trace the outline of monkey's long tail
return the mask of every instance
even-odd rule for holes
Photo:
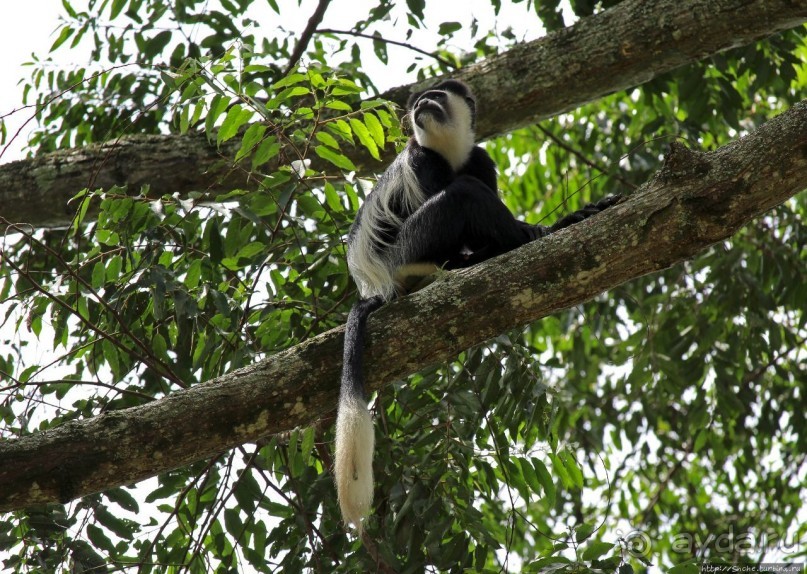
[[[373,498],[373,483],[372,462],[374,446],[374,429],[365,394],[362,369],[366,322],[369,315],[385,302],[380,296],[360,300],[352,307],[347,320],[344,342],[344,357],[336,427],[336,437],[334,470],[339,503],[344,523],[353,524],[359,534],[362,527],[362,519],[368,514]]]

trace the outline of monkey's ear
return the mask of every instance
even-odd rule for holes
[[[424,92],[422,91],[417,91],[419,92],[412,93],[408,99],[406,106],[406,111],[410,111],[417,100]]]
[[[468,106],[470,110],[472,121],[472,129],[476,129],[476,101],[474,97],[469,95],[465,97],[465,101]]]

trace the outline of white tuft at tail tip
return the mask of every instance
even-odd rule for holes
[[[340,397],[336,427],[336,439],[334,471],[337,489],[338,499],[343,519],[346,524],[352,524],[360,535],[362,526],[362,520],[369,512],[373,498],[373,481],[372,462],[374,447],[374,431],[372,417],[364,401],[357,397]]]

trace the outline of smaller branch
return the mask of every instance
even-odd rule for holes
[[[189,539],[182,562],[186,572],[191,573],[190,567],[196,557],[201,556],[202,546],[210,534],[210,530],[220,514],[224,511],[230,498],[234,496],[237,487],[256,458],[260,447],[256,447],[252,453],[247,453],[243,446],[237,449],[246,459],[246,467],[238,476],[225,494],[221,496],[222,486],[228,483],[234,471],[235,449],[227,462],[227,469],[224,480],[219,483],[215,500],[203,520],[199,534],[194,543],[194,533],[198,524],[193,524],[189,535]],[[250,519],[254,522],[254,516],[247,519],[243,524],[240,532],[233,542],[234,550],[239,546],[240,540],[249,524]],[[261,498],[266,497],[266,488],[261,493]]]
[[[407,43],[393,40],[385,38],[379,35],[368,34],[359,32],[330,29],[319,29],[315,32],[323,34],[346,35],[380,41],[384,43],[403,47],[435,59],[452,70],[457,69],[456,65],[438,54],[433,52],[429,52]]]
[[[154,545],[160,540],[160,538],[172,519],[178,519],[179,510],[188,493],[199,481],[204,474],[205,477],[202,486],[198,490],[200,492],[204,490],[204,486],[210,478],[210,471],[213,467],[224,455],[220,455],[211,458],[205,468],[201,471],[187,484],[182,489],[178,495],[173,509],[162,523],[157,532],[151,539],[147,552],[143,553],[142,556],[146,557],[151,555],[154,549]],[[138,563],[138,574],[142,572],[143,568],[147,563],[143,561]]]
[[[264,469],[255,464],[254,457],[245,470],[252,468],[262,477],[268,489],[271,489],[274,493],[285,501],[289,506],[294,508],[297,514],[304,517],[307,528],[314,533],[318,537],[323,550],[327,550],[334,562],[338,564],[343,559],[334,549],[330,543],[328,537],[309,519],[306,511],[298,502],[293,499],[276,484],[272,477],[268,476]],[[259,441],[256,445],[256,453],[266,444]],[[328,460],[327,468],[332,468],[332,463]],[[243,447],[239,447],[240,452],[244,452]],[[311,542],[313,549],[314,547],[313,536]],[[317,443],[318,450],[322,443]],[[288,459],[284,462],[288,465]]]
[[[317,26],[321,23],[327,9],[331,0],[320,0],[318,5],[308,22],[306,27],[302,33],[289,60],[289,62],[282,75],[287,76],[297,65],[309,43],[313,35],[317,30]]]
[[[29,226],[20,226],[12,223],[0,216],[0,223],[6,225],[7,229],[23,235],[25,239],[35,244],[46,251],[60,263],[74,280],[87,290],[92,297],[113,316],[120,326],[123,333],[128,336],[134,345],[142,350],[143,355],[137,354],[134,349],[129,349],[119,340],[98,328],[72,308],[31,279],[35,289],[61,306],[76,317],[90,329],[109,341],[125,353],[131,353],[162,376],[183,388],[190,386],[177,376],[168,365],[154,355],[153,351],[129,329],[128,322],[123,320],[118,311],[99,295],[93,287],[62,259],[59,253],[38,239],[25,228]],[[0,253],[0,257],[7,262],[10,267],[23,276],[28,276],[27,272],[11,261],[4,253]]]
[[[765,364],[758,367],[753,371],[746,375],[743,380],[743,385],[747,385],[753,382],[757,382],[760,377],[769,369],[776,365],[779,361],[781,359],[794,351],[802,349],[807,340],[807,336],[797,341],[795,345],[781,350],[777,353]]]
[[[138,65],[144,65],[139,62],[129,62],[129,63],[117,65],[95,73],[89,77],[78,81],[63,90],[52,95],[42,103],[31,104],[19,107],[14,109],[10,112],[0,115],[0,120],[12,115],[20,111],[31,108],[35,109],[34,113],[26,119],[6,144],[0,151],[0,159],[5,154],[12,144],[22,133],[29,123],[35,120],[38,113],[55,101],[76,88],[83,83],[90,82],[103,74],[126,67]]]
[[[582,152],[572,147],[540,124],[535,124],[536,128],[540,131],[547,137],[552,140],[554,144],[560,147],[572,155],[576,157],[586,165],[606,176],[617,180],[631,190],[635,190],[638,186],[625,179],[621,176],[611,172],[606,167],[601,165],[585,156]]]
[[[388,564],[386,562],[378,550],[378,547],[373,539],[369,535],[365,529],[361,535],[362,544],[375,562],[376,564],[377,572],[384,574],[397,574],[397,571]]]
[[[37,387],[61,384],[95,386],[111,390],[124,395],[129,395],[149,401],[155,400],[155,397],[144,393],[127,389],[122,389],[114,385],[98,381],[82,380],[62,379],[50,380],[38,382],[29,381],[24,383],[16,379],[7,373],[0,371],[0,374],[9,379],[13,380],[13,384],[4,387],[0,387],[0,393],[10,392],[9,391],[26,387]]]
[[[645,523],[649,514],[659,501],[663,493],[667,490],[672,479],[683,467],[686,459],[693,451],[694,447],[694,439],[688,442],[683,452],[673,466],[659,484],[655,492],[644,509],[639,512],[637,523]]]
[[[134,358],[153,369],[157,373],[168,378],[184,388],[188,386],[159,361],[155,363],[149,356],[145,356],[140,354],[134,349],[127,348],[120,340],[100,328],[79,313],[64,301],[55,295],[39,285],[35,285],[35,290],[41,294],[73,316],[77,318],[83,325],[103,339],[108,341],[123,352],[129,354]],[[13,270],[23,276],[29,277],[27,273],[18,266],[6,256],[0,253],[0,258]]]

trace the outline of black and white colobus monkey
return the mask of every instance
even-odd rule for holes
[[[496,165],[485,150],[475,144],[476,101],[468,86],[457,80],[448,80],[411,97],[407,107],[414,134],[402,152],[382,175],[358,212],[348,236],[348,267],[361,296],[349,314],[345,333],[344,360],[336,426],[335,475],[339,502],[344,521],[353,524],[360,532],[362,520],[369,511],[373,496],[372,460],[374,447],[374,430],[365,395],[362,374],[362,360],[365,326],[369,314],[395,296],[408,275],[425,275],[440,267],[447,269],[466,267],[513,249],[591,216],[616,202],[617,197],[611,197],[566,216],[551,227],[532,225],[517,220],[498,197]]]

